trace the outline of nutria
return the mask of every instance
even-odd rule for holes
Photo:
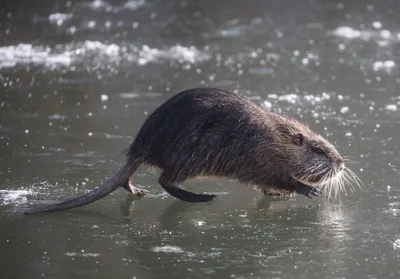
[[[305,125],[294,119],[282,114],[264,110],[241,95],[214,88],[195,88],[179,93],[168,100],[152,113],[144,123],[126,152],[126,162],[111,178],[100,187],[84,195],[59,203],[26,210],[25,214],[71,209],[97,201],[121,186],[137,195],[144,195],[145,191],[136,188],[130,182],[130,178],[139,166],[143,164],[158,167],[163,171],[158,180],[159,184],[172,196],[186,202],[208,202],[217,196],[209,194],[198,194],[178,188],[177,184],[189,179],[201,176],[229,177],[244,183],[257,186],[265,195],[289,195],[296,193],[309,197],[318,197],[322,192],[319,188],[324,185],[330,190],[341,190],[344,183],[354,177],[353,173],[344,166],[344,161],[337,151],[329,142]]]

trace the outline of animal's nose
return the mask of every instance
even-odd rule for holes
[[[338,168],[340,171],[344,170],[344,162],[342,158],[338,157],[337,157],[335,161],[335,162],[338,167]]]

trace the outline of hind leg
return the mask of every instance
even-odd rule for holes
[[[168,192],[170,195],[183,201],[194,203],[205,202],[211,201],[217,195],[201,194],[196,194],[182,189],[174,185],[174,183],[180,182],[175,180],[173,176],[171,176],[169,172],[165,171],[164,171],[159,178],[159,182],[166,192]]]
[[[130,179],[129,179],[122,185],[121,186],[128,191],[134,195],[141,196],[143,196],[147,194],[149,192],[146,190],[138,188],[131,183]]]

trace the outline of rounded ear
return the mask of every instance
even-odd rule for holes
[[[293,143],[300,146],[301,145],[304,143],[304,138],[303,134],[299,133],[298,133],[294,135],[293,139]]]

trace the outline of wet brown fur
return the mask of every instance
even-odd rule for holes
[[[97,198],[96,190],[83,196],[39,210],[32,210],[26,213],[60,210],[77,207],[94,201],[106,195],[121,186],[129,190],[128,183],[129,178],[138,167],[143,164],[160,168],[162,172],[158,180],[161,186],[171,195],[179,199],[190,202],[209,202],[215,195],[197,194],[180,189],[176,186],[186,180],[202,176],[232,177],[243,183],[257,185],[265,195],[288,195],[295,192],[308,196],[316,190],[313,186],[322,180],[324,175],[332,168],[339,168],[344,162],[336,150],[330,143],[314,132],[306,125],[288,116],[264,110],[241,95],[214,88],[197,88],[184,91],[169,99],[149,116],[139,131],[135,139],[126,151],[126,164],[105,185],[101,186],[101,196]]]

